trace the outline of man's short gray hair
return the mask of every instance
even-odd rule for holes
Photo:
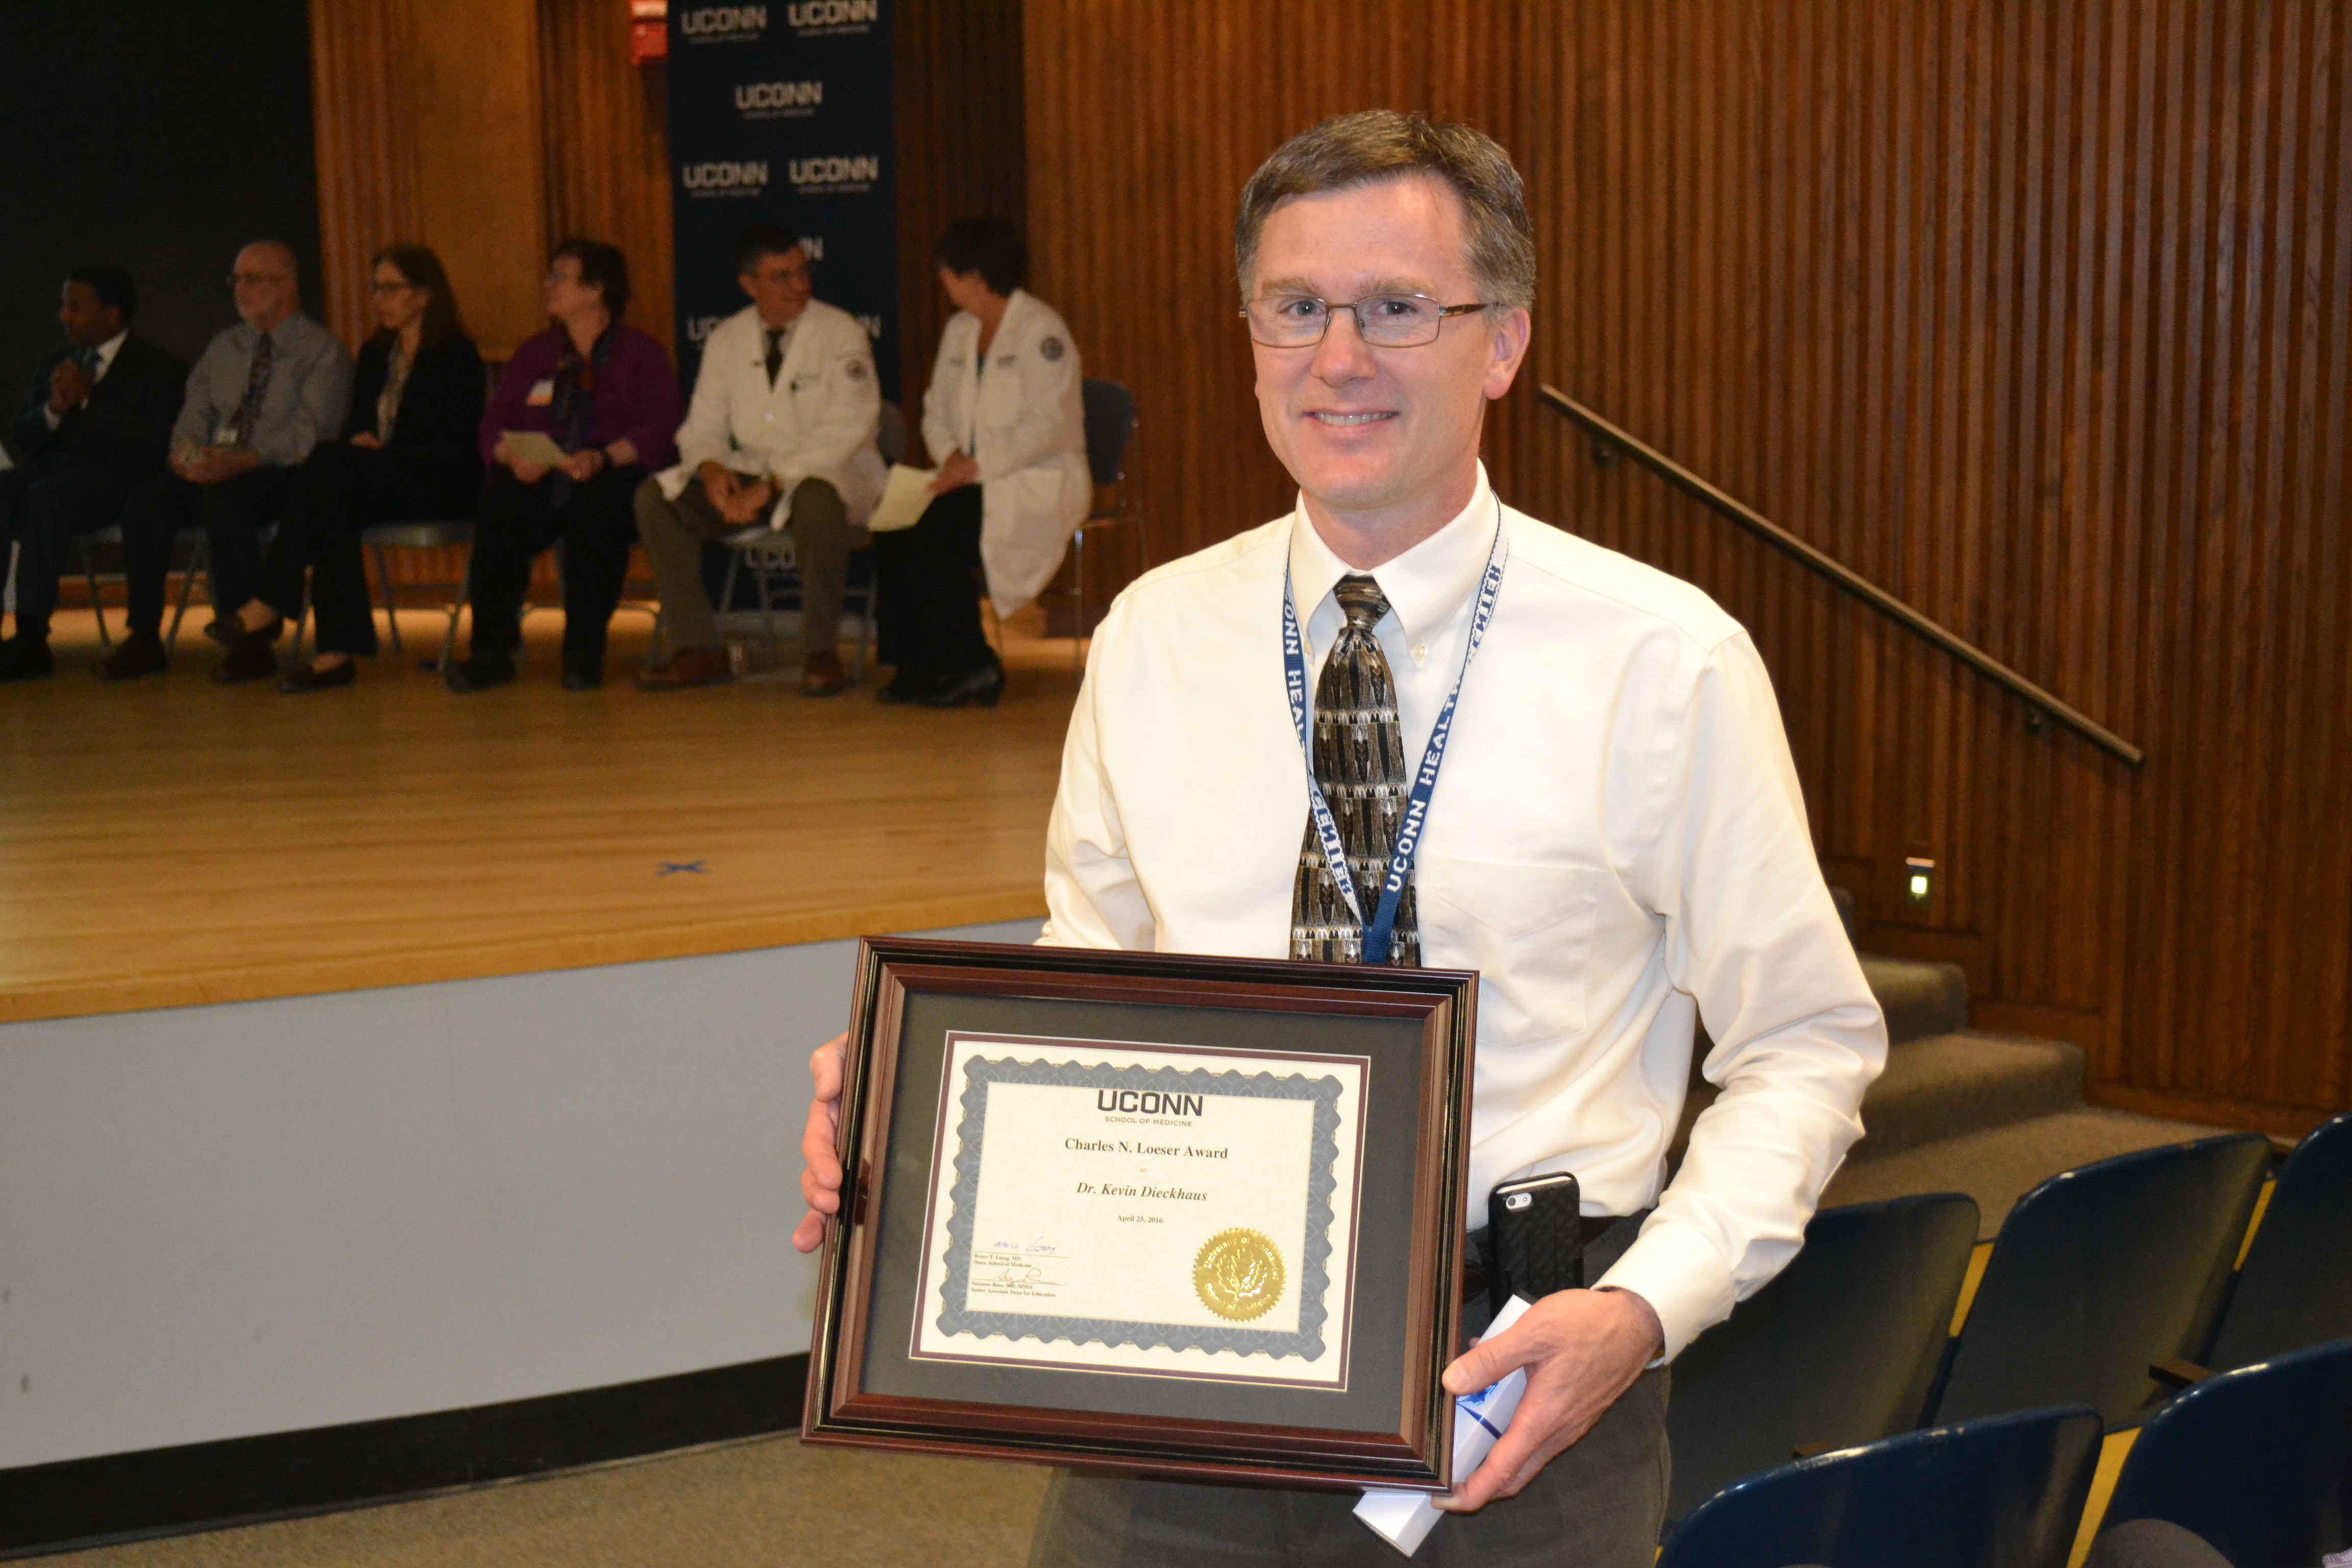
[[[1499,311],[1528,308],[1535,297],[1537,272],[1535,244],[1520,176],[1501,144],[1475,128],[1391,110],[1374,110],[1337,116],[1293,137],[1263,163],[1244,187],[1234,227],[1235,272],[1245,304],[1254,287],[1257,248],[1266,219],[1285,199],[1349,187],[1423,173],[1441,179],[1460,197],[1465,212],[1468,268],[1484,301]]]

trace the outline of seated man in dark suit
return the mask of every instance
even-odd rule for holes
[[[130,331],[137,300],[132,279],[120,268],[100,266],[79,268],[64,282],[59,317],[69,342],[40,367],[27,406],[5,437],[16,468],[0,475],[0,557],[10,541],[18,542],[15,634],[0,644],[0,681],[46,676],[54,668],[47,639],[66,540],[110,525],[133,488],[163,471],[172,426],[182,400],[188,369],[180,361]]]
[[[263,533],[285,508],[293,476],[320,439],[332,439],[342,425],[352,378],[352,357],[327,328],[301,313],[296,258],[284,243],[264,240],[249,244],[237,254],[230,278],[241,321],[215,336],[192,370],[173,429],[167,471],[138,487],[120,514],[130,604],[126,635],[100,671],[109,680],[159,673],[169,667],[160,632],[173,539],[182,528],[202,526],[211,549],[207,572],[217,617],[208,633],[233,641],[234,610],[255,596]]]

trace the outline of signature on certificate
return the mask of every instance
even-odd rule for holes
[[[988,1244],[989,1250],[1033,1255],[1047,1255],[1056,1252],[1055,1245],[1039,1237],[1025,1243],[1017,1241],[1001,1240]]]

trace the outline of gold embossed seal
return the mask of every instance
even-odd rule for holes
[[[1197,1255],[1194,1267],[1195,1289],[1202,1302],[1216,1315],[1233,1321],[1250,1321],[1268,1312],[1281,1298],[1285,1284],[1285,1269],[1280,1254],[1270,1238],[1252,1228],[1235,1227],[1220,1232],[1206,1242]]]

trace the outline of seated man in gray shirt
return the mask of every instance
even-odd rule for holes
[[[127,635],[100,671],[109,680],[158,673],[169,666],[160,632],[173,542],[180,529],[201,525],[209,538],[211,597],[216,605],[241,605],[255,595],[260,531],[280,513],[293,474],[317,442],[339,432],[351,389],[353,361],[328,329],[301,314],[296,258],[282,242],[257,240],[237,253],[231,279],[241,322],[215,336],[188,378],[186,395],[173,429],[168,471],[133,490],[121,516],[130,612]]]

